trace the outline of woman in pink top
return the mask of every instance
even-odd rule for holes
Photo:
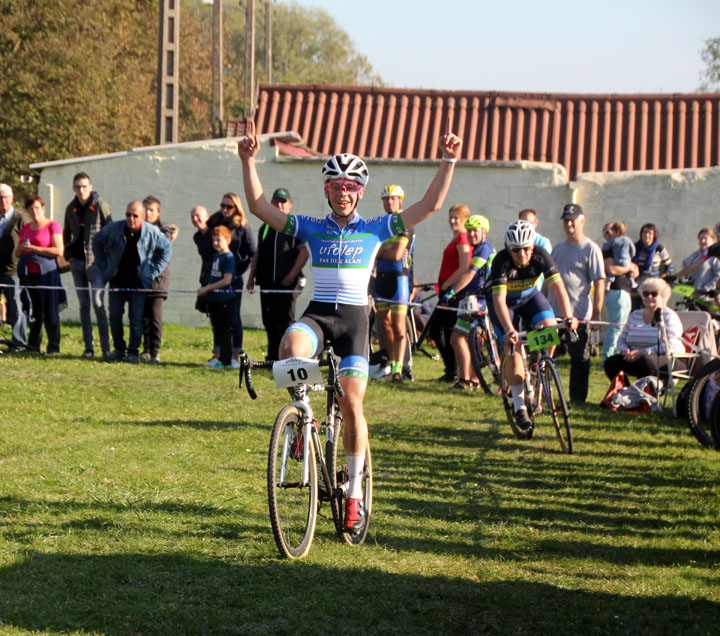
[[[60,338],[60,305],[65,302],[65,295],[57,268],[56,257],[63,254],[64,248],[62,229],[58,223],[45,217],[45,203],[41,197],[35,196],[26,199],[26,211],[31,221],[21,229],[16,253],[19,257],[18,269],[21,285],[27,288],[30,300],[30,325],[28,339],[29,348],[39,351],[42,341],[42,329],[44,324],[48,340],[47,354],[59,354]],[[36,286],[51,287],[54,289],[36,289]]]
[[[453,235],[453,239],[444,250],[438,280],[438,294],[441,298],[447,290],[451,289],[454,284],[468,268],[471,256],[472,250],[464,225],[470,215],[468,207],[462,204],[457,204],[450,207],[448,222]],[[457,318],[455,311],[440,308],[435,311],[433,316],[429,335],[435,342],[444,364],[444,374],[438,380],[446,382],[453,382],[456,375],[456,364],[454,351],[449,341]]]

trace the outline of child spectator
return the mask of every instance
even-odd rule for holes
[[[604,234],[608,240],[603,246],[603,250],[611,249],[614,264],[619,266],[626,267],[630,265],[636,253],[635,245],[629,237],[625,236],[627,229],[627,224],[623,221],[613,223],[610,227],[612,233]],[[614,280],[614,276],[608,276],[606,285],[608,290]],[[633,278],[632,287],[637,287]]]
[[[210,318],[215,342],[219,344],[220,350],[220,357],[207,366],[215,369],[230,368],[232,357],[232,312],[235,293],[232,286],[236,273],[236,264],[234,255],[230,252],[231,232],[224,224],[214,228],[212,232],[212,243],[216,253],[213,259],[209,283],[198,289],[198,295],[203,296],[207,295]]]

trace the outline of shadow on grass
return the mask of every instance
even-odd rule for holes
[[[28,553],[16,564],[0,569],[0,621],[5,627],[43,632],[89,632],[108,635],[143,634],[302,634],[333,633],[356,634],[562,634],[714,633],[720,617],[717,603],[675,596],[653,597],[628,596],[563,589],[550,584],[507,580],[479,582],[436,575],[394,574],[368,568],[359,570],[348,567],[322,567],[309,561],[294,563],[267,560],[249,565],[175,555],[132,554],[107,556]],[[346,609],[349,595],[354,611]]]

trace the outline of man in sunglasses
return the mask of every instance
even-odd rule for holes
[[[320,352],[326,339],[331,341],[334,351],[340,357],[339,376],[344,395],[339,402],[345,428],[344,440],[350,482],[346,500],[345,531],[351,534],[359,533],[366,522],[362,503],[362,474],[368,435],[362,403],[367,385],[369,347],[367,289],[375,257],[382,242],[415,226],[441,207],[450,185],[455,163],[460,155],[463,141],[449,131],[440,137],[439,146],[442,160],[434,178],[422,199],[401,212],[367,220],[357,214],[356,209],[368,182],[368,171],[364,161],[354,155],[344,153],[332,156],[322,168],[325,196],[331,211],[324,219],[283,213],[266,200],[254,160],[259,148],[253,121],[249,122],[248,133],[238,144],[238,153],[242,161],[244,188],[250,212],[278,231],[305,240],[311,255],[313,279],[313,298],[301,319],[288,327],[280,346],[280,357],[312,357]]]
[[[145,221],[145,207],[142,201],[131,201],[126,208],[125,220],[108,223],[94,236],[92,244],[95,262],[102,276],[103,284],[109,282],[109,320],[114,349],[105,359],[109,362],[123,361],[137,365],[139,359],[139,348],[142,342],[145,295],[140,289],[150,289],[153,281],[168,265],[172,252],[170,240],[154,225]],[[124,338],[123,317],[127,302],[130,336],[127,346]]]
[[[527,430],[532,424],[525,403],[523,376],[523,362],[520,352],[511,353],[510,347],[518,342],[519,318],[523,319],[530,328],[540,328],[556,324],[556,316],[546,298],[536,287],[539,276],[544,276],[547,284],[555,296],[560,310],[559,314],[573,330],[578,326],[577,318],[573,317],[572,308],[564,284],[551,255],[543,248],[535,245],[535,229],[529,221],[517,220],[509,225],[505,234],[505,248],[498,253],[493,262],[491,270],[491,285],[492,295],[488,305],[491,320],[508,361],[506,365],[506,379],[511,391],[515,420],[520,428]]]

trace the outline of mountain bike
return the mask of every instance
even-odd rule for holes
[[[362,479],[363,501],[365,514],[363,527],[355,535],[344,531],[344,504],[349,485],[349,478],[343,443],[343,424],[337,397],[344,396],[337,373],[338,360],[328,344],[318,358],[294,358],[278,361],[256,361],[249,359],[245,351],[240,353],[240,389],[244,380],[249,396],[255,400],[257,396],[252,383],[252,369],[272,368],[276,386],[293,390],[293,402],[280,410],[273,426],[268,456],[267,483],[270,518],[275,540],[281,556],[292,559],[307,555],[312,545],[319,511],[323,502],[329,503],[337,534],[342,542],[352,545],[361,545],[367,537],[372,509],[373,480],[370,447],[366,450]],[[326,414],[324,422],[319,423],[313,411],[309,395],[315,392],[326,392]],[[328,381],[324,381],[321,368],[328,368]],[[324,434],[325,444],[320,440]]]
[[[513,405],[505,371],[507,362],[507,355],[503,358],[501,369],[501,391],[507,418],[513,432],[518,439],[527,440],[532,438],[536,426],[536,416],[545,410],[551,417],[562,453],[573,454],[573,438],[567,403],[559,373],[554,360],[547,352],[547,348],[559,345],[561,341],[558,330],[566,328],[564,322],[559,324],[536,330],[518,332],[519,342],[511,347],[511,352],[520,351],[524,367],[525,399],[527,410],[532,423],[527,429],[520,428],[514,418]],[[574,342],[577,338],[577,332],[570,331],[570,340]],[[526,350],[530,351],[529,361]]]

